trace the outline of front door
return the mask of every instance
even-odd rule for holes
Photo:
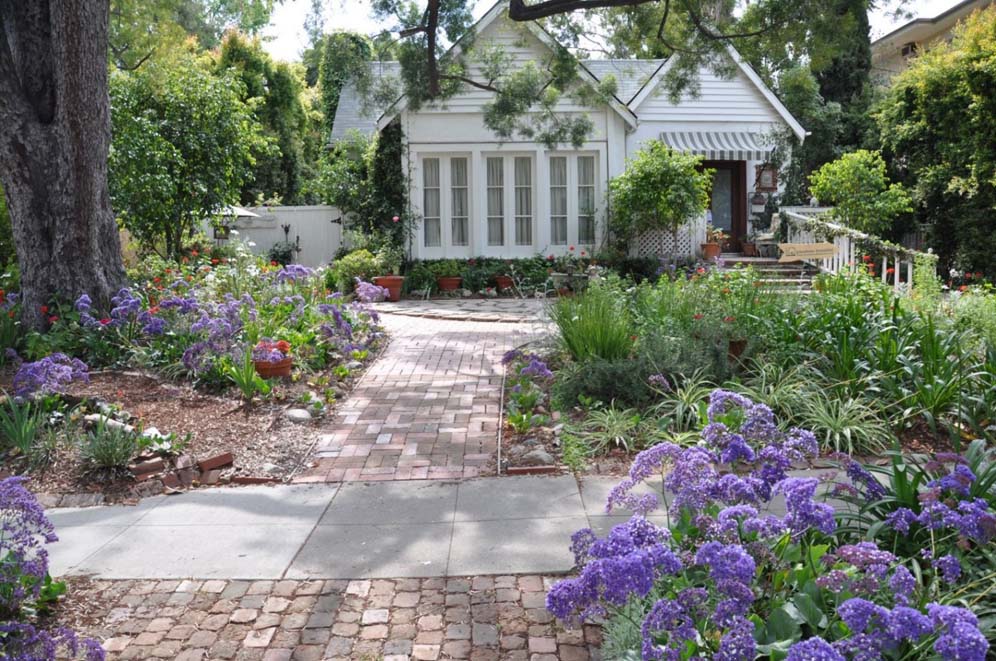
[[[739,252],[746,233],[746,201],[745,197],[746,181],[746,161],[705,161],[702,165],[715,171],[713,177],[713,184],[710,196],[711,225],[722,230],[731,237],[723,246],[723,252]]]

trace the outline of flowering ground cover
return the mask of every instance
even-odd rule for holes
[[[996,533],[993,485],[996,473],[990,453],[979,440],[963,455],[950,455],[919,467],[898,455],[879,480],[854,460],[842,459],[841,473],[824,480],[835,503],[826,502],[818,478],[790,476],[789,469],[817,453],[817,438],[811,431],[779,427],[771,408],[729,391],[715,390],[709,398],[704,425],[691,446],[662,441],[636,455],[627,477],[610,494],[606,511],[625,508],[637,513],[599,540],[589,528],[574,534],[572,547],[580,573],[555,585],[546,599],[550,611],[569,624],[606,618],[604,658],[623,659],[824,660],[935,659],[984,661],[996,632],[996,598],[991,593],[996,571],[989,546]],[[636,490],[641,484],[661,480],[666,500]],[[645,517],[663,506],[669,524],[660,527]],[[782,497],[784,514],[773,514],[772,501]]]
[[[327,291],[323,272],[292,264],[284,266],[263,262],[242,248],[226,254],[193,251],[178,264],[149,258],[131,273],[132,285],[121,289],[104,311],[87,296],[46,306],[50,327],[45,334],[22,334],[18,321],[20,306],[16,292],[5,291],[0,331],[6,341],[4,389],[11,395],[0,404],[0,451],[6,470],[30,476],[33,490],[55,493],[84,489],[124,494],[135,480],[125,468],[137,460],[182,464],[230,452],[236,455],[236,464],[227,473],[281,479],[298,467],[318,433],[295,427],[281,416],[289,409],[297,410],[297,421],[318,420],[327,414],[379,349],[382,334],[369,301],[383,292],[364,282],[349,297]],[[290,374],[286,379],[271,375],[274,369]]]

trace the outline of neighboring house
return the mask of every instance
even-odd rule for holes
[[[805,131],[755,73],[731,47],[730,56],[737,65],[734,77],[723,79],[705,68],[700,73],[699,94],[672,105],[660,84],[669,63],[665,60],[580,60],[580,79],[594,83],[612,74],[618,83],[615,98],[602,108],[579,107],[565,95],[559,111],[588,114],[595,128],[581,149],[565,146],[555,149],[517,137],[502,141],[483,125],[482,106],[493,97],[490,92],[470,87],[442,103],[408,111],[403,97],[388,108],[367,109],[352,86],[343,89],[333,126],[332,141],[345,137],[351,131],[371,133],[399,120],[406,140],[412,211],[421,219],[412,246],[413,258],[492,256],[507,258],[595,249],[604,239],[608,180],[623,172],[627,162],[647,140],[662,139],[676,149],[704,155],[707,166],[716,169],[711,206],[712,223],[732,233],[736,241],[747,233],[751,199],[755,194],[755,170],[770,158],[773,134],[790,131],[803,140]],[[500,1],[475,25],[473,47],[498,42],[519,62],[546,60],[552,53],[553,38],[536,23],[515,23],[508,19],[506,3]],[[640,254],[695,254],[704,238],[705,217],[687,227],[675,251],[669,233],[645,237],[632,249]],[[378,76],[397,76],[396,63],[375,63],[372,70]]]
[[[950,41],[953,28],[973,12],[990,6],[994,0],[965,0],[956,4],[946,11],[932,18],[916,18],[872,42],[872,77],[877,84],[888,86],[893,77],[909,68],[909,60],[938,42]]]

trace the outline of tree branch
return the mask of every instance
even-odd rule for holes
[[[499,92],[498,88],[494,87],[492,80],[487,83],[482,83],[463,76],[446,74],[441,74],[439,79],[448,80],[453,80],[462,82],[482,90],[498,93]]]
[[[652,2],[656,2],[660,0],[547,0],[531,5],[526,5],[524,0],[511,0],[509,7],[509,16],[512,20],[521,22],[535,20],[573,11],[604,8],[635,6]]]

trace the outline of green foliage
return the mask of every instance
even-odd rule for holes
[[[136,454],[138,446],[135,433],[123,427],[109,424],[106,418],[102,418],[93,429],[87,431],[81,441],[80,454],[83,460],[96,469],[113,470],[124,469]]]
[[[0,438],[3,442],[0,448],[7,450],[14,449],[22,456],[30,456],[33,452],[35,440],[42,428],[44,422],[45,412],[41,407],[37,407],[29,402],[19,402],[8,396],[0,405]]]
[[[911,197],[901,184],[888,182],[885,163],[879,153],[866,150],[859,150],[844,155],[834,162],[828,163],[811,175],[812,192],[822,203],[834,206],[832,215],[843,224],[854,229],[872,234],[879,234],[890,229],[894,220],[900,214],[912,211]]]
[[[913,59],[908,70],[898,76],[877,109],[877,119],[883,146],[895,164],[897,172],[911,189],[916,205],[915,220],[930,227],[929,244],[939,256],[942,273],[954,267],[964,270],[985,272],[989,277],[996,277],[996,251],[992,250],[993,223],[991,210],[996,207],[996,138],[992,118],[996,113],[996,68],[992,64],[996,55],[996,8],[990,7],[970,15],[955,31],[949,43],[940,43]]]
[[[320,88],[322,109],[324,114],[326,131],[331,132],[341,90],[349,82],[367,74],[366,66],[372,55],[372,47],[370,41],[362,35],[350,32],[338,31],[325,36],[323,41],[321,62],[318,74],[318,83]]]
[[[236,32],[229,32],[223,40],[217,66],[219,74],[232,71],[242,83],[245,91],[242,98],[253,110],[254,117],[260,124],[270,142],[256,144],[253,155],[255,162],[251,177],[243,184],[240,196],[240,203],[251,204],[260,199],[279,199],[285,204],[297,204],[300,200],[304,162],[304,141],[308,119],[302,96],[304,87],[300,72],[287,63],[274,62],[264,50],[258,38],[250,39]]]
[[[611,229],[622,239],[627,239],[647,231],[666,230],[676,233],[681,226],[705,212],[712,180],[712,170],[700,169],[701,157],[671,150],[663,141],[653,141],[640,150],[628,163],[625,172],[610,181],[612,201]]]
[[[249,408],[253,400],[257,395],[267,395],[271,390],[270,384],[256,372],[252,351],[247,349],[243,351],[241,357],[226,358],[222,369],[227,379],[231,381],[240,391],[244,405]]]
[[[379,260],[369,250],[361,249],[350,253],[335,262],[328,274],[337,290],[344,294],[353,292],[357,278],[367,281],[378,275],[384,275],[380,272],[382,268]]]
[[[267,253],[268,261],[282,265],[286,265],[295,261],[297,247],[295,243],[288,241],[281,241],[273,245]]]
[[[874,455],[889,447],[892,438],[888,426],[879,413],[866,400],[828,395],[815,391],[807,391],[804,396],[797,397],[797,407],[793,420],[803,428],[815,430],[822,452],[839,452],[854,456],[865,456]]]
[[[242,84],[230,75],[214,76],[204,65],[188,57],[167,66],[150,65],[133,74],[118,73],[111,78],[113,141],[109,159],[111,196],[121,222],[145,248],[179,260],[184,238],[192,236],[199,222],[238,200],[241,188],[250,177],[255,156],[266,142],[259,125],[253,118],[253,108],[242,101]]]
[[[593,452],[601,453],[618,448],[629,452],[640,448],[644,443],[643,417],[636,409],[621,409],[614,406],[592,410],[579,427],[576,434],[585,439]]]
[[[370,238],[374,250],[382,244],[405,246],[410,237],[411,219],[407,217],[407,178],[402,168],[403,137],[400,123],[394,122],[373,139],[356,133],[338,142],[323,159],[320,165],[317,185],[323,202],[338,208],[343,213],[349,228]]]
[[[583,295],[559,298],[551,308],[550,314],[560,333],[561,340],[573,359],[579,362],[596,359],[612,362],[628,357],[633,347],[632,326],[629,314],[624,305],[621,292],[614,286],[595,282]]]

